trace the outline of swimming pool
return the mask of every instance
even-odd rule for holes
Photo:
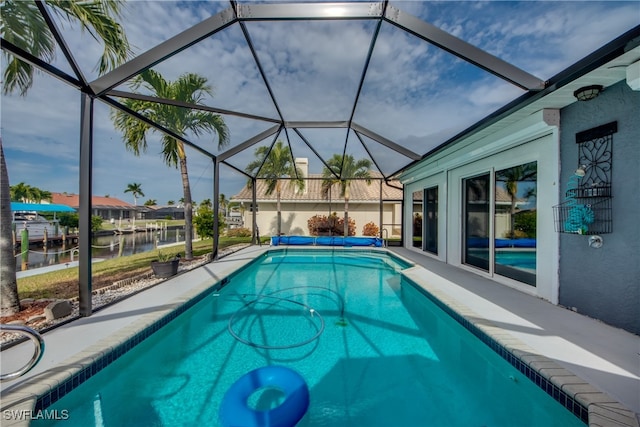
[[[287,251],[270,251],[250,266],[234,275],[221,289],[211,288],[197,303],[109,365],[48,408],[70,411],[64,426],[81,425],[215,425],[222,397],[228,388],[247,371],[257,367],[275,364],[289,366],[302,374],[311,390],[311,407],[299,425],[425,425],[425,419],[432,425],[582,425],[579,420],[449,316],[410,282],[402,279],[398,271],[408,266],[400,260],[374,251]],[[269,405],[269,396],[258,396],[256,406]],[[39,420],[34,425],[51,425],[53,421]]]

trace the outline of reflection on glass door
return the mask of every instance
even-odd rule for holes
[[[489,260],[490,214],[490,174],[485,174],[463,180],[464,202],[463,210],[464,210],[463,234],[464,238],[463,245],[463,258],[462,262],[479,268],[489,272]]]
[[[412,204],[413,208],[412,213],[412,243],[413,247],[422,248],[422,238],[423,234],[422,227],[423,220],[422,215],[422,210],[423,202],[422,204],[423,195],[423,191],[415,191],[412,195]]]
[[[537,181],[537,161],[505,169],[495,172],[495,208],[494,221],[495,237],[494,241],[495,247],[494,272],[532,286],[536,286],[536,226],[537,218],[536,203]]]
[[[438,187],[428,188],[424,190],[424,225],[424,251],[426,251],[438,255],[438,219],[437,215],[438,211]]]

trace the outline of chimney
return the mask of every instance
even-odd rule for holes
[[[302,173],[303,177],[307,178],[308,176],[308,158],[296,158],[295,161],[295,166],[302,171]],[[308,193],[307,192],[308,184],[308,180],[305,180],[305,187],[303,193],[304,194]],[[299,191],[296,187],[296,193],[300,192]]]

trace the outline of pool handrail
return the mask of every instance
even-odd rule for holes
[[[387,242],[389,237],[388,234],[388,229],[384,228],[383,228],[381,229],[380,230],[380,238],[382,241],[383,247],[387,247]],[[384,238],[383,234],[386,234],[386,239]]]
[[[17,332],[25,335],[34,342],[35,351],[28,363],[18,370],[5,374],[0,375],[0,382],[14,379],[20,377],[30,371],[41,359],[44,353],[45,347],[44,341],[41,335],[35,330],[26,326],[20,325],[0,324],[0,332]]]

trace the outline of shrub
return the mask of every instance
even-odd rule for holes
[[[251,237],[251,230],[247,228],[234,228],[236,229],[231,229],[227,231],[226,236],[229,237]]]
[[[379,234],[379,228],[374,222],[370,222],[366,224],[365,224],[363,228],[362,234],[365,236],[378,236]]]
[[[200,237],[204,238],[212,238],[213,236],[214,215],[212,210],[209,207],[205,206],[198,209],[198,215],[193,218],[193,222],[197,232]],[[219,235],[223,232],[225,225],[223,218],[220,216],[218,216],[218,233]]]
[[[102,229],[102,225],[103,219],[99,216],[92,215],[91,220],[91,231],[94,232],[98,231]]]
[[[63,212],[58,215],[59,223],[59,225],[63,227],[76,228],[79,226],[79,215],[76,213]]]
[[[339,218],[335,212],[328,216],[322,215],[315,215],[308,220],[308,227],[310,235],[315,236],[329,235],[342,236],[344,235],[344,218]],[[354,236],[356,227],[355,222],[350,216],[349,218],[349,236]]]

